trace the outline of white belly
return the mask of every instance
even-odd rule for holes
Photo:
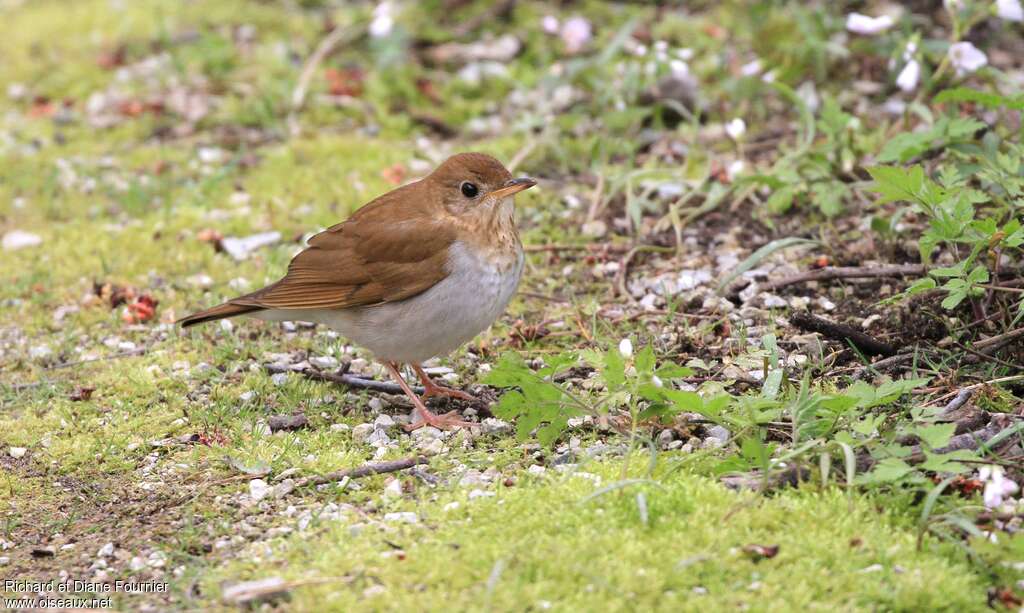
[[[523,256],[520,252],[514,265],[501,269],[469,252],[461,242],[452,245],[448,264],[451,274],[425,292],[404,301],[349,309],[319,310],[270,310],[252,314],[257,318],[275,321],[296,320],[320,323],[337,331],[352,341],[370,350],[379,360],[409,363],[420,363],[433,357],[447,354],[473,338],[492,324],[504,310],[518,286],[523,264]]]

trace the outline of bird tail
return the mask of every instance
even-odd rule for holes
[[[232,302],[227,302],[220,305],[191,314],[177,321],[183,328],[210,321],[237,316],[263,310],[262,306],[239,304]]]

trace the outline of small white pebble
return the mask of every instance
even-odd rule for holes
[[[250,497],[254,502],[258,502],[268,495],[270,489],[266,481],[262,479],[252,479],[249,484],[249,491]]]

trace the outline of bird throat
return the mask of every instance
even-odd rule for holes
[[[500,271],[517,265],[523,247],[515,224],[513,199],[509,197],[494,206],[488,215],[481,217],[471,230],[468,237],[474,248],[493,265]]]

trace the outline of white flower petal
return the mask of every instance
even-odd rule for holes
[[[633,356],[633,346],[631,340],[628,338],[623,338],[619,344],[618,349],[622,357],[627,359]]]
[[[558,33],[560,26],[558,18],[552,15],[548,15],[543,18],[541,23],[543,31],[549,35],[553,35]]]
[[[734,140],[740,139],[746,131],[746,126],[745,121],[741,118],[733,118],[725,127],[726,133]]]
[[[852,13],[847,16],[846,26],[847,30],[858,34],[867,35],[874,35],[882,33],[892,27],[895,23],[892,17],[888,15],[882,15],[878,17],[872,17],[858,13]]]
[[[896,80],[897,85],[903,92],[911,92],[915,90],[919,82],[921,69],[918,60],[911,60],[903,69],[898,76]]]
[[[560,34],[566,50],[568,53],[573,54],[580,52],[592,38],[592,30],[590,22],[582,17],[577,16],[569,19],[563,24]]]
[[[985,487],[983,496],[983,500],[986,507],[993,508],[1000,506],[1003,501],[1003,493],[1001,489],[995,486],[990,481]]]
[[[674,59],[669,62],[670,70],[673,76],[680,79],[690,76],[690,70],[686,61],[679,59]]]
[[[948,52],[950,61],[956,70],[958,75],[962,75],[972,73],[986,65],[988,63],[988,59],[985,53],[975,47],[972,43],[964,41],[951,45]]]
[[[378,38],[384,37],[391,33],[394,25],[392,6],[390,2],[385,1],[378,4],[374,9],[373,14],[374,16],[371,22],[368,30],[371,37]]]
[[[741,66],[741,74],[748,77],[757,75],[762,71],[763,67],[760,59],[755,59]]]
[[[998,17],[1006,20],[1019,22],[1024,21],[1024,9],[1021,4],[1020,0],[996,0],[996,13]]]

